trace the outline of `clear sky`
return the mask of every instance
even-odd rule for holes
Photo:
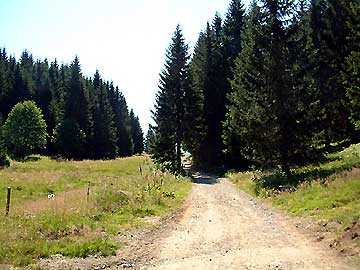
[[[212,19],[217,11],[223,17],[231,0],[0,0],[0,47],[5,47],[8,53],[18,58],[23,50],[27,49],[36,58],[47,59],[52,62],[56,57],[58,62],[70,64],[76,54],[79,56],[83,74],[87,76],[92,76],[97,68],[104,80],[112,80],[123,92],[127,100],[129,108],[133,108],[135,112],[139,116],[142,127],[145,131],[151,119],[150,110],[153,106],[156,91],[160,72],[164,64],[165,51],[169,44],[173,32],[177,24],[181,25],[186,40],[192,49],[198,37],[199,32],[205,27],[207,21]],[[250,0],[242,0],[246,5]]]

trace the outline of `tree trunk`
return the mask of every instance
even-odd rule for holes
[[[176,163],[177,171],[180,172],[181,172],[182,167],[181,164],[181,143],[177,142],[176,147]]]
[[[281,168],[282,170],[285,174],[288,179],[291,175],[291,173],[289,165],[287,161],[282,161]]]

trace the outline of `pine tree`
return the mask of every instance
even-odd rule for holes
[[[132,138],[134,143],[134,154],[142,154],[144,150],[144,143],[143,132],[140,125],[139,118],[136,116],[135,115],[133,110],[131,110],[130,113],[130,121]]]
[[[154,144],[154,150],[153,157],[156,163],[161,164],[164,168],[176,173],[182,172],[181,157],[181,151],[184,140],[184,135],[185,131],[184,126],[185,104],[184,99],[187,91],[190,91],[190,87],[188,65],[189,60],[188,47],[185,43],[183,35],[179,25],[178,25],[173,35],[171,43],[166,53],[165,67],[160,75],[159,90],[156,96],[155,110],[153,113],[153,118],[156,124],[155,130],[156,134],[156,140]]]

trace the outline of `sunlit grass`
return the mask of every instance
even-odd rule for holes
[[[61,254],[72,257],[83,257],[95,254],[109,255],[114,254],[116,250],[121,244],[112,240],[114,236],[127,229],[143,225],[142,217],[156,215],[161,215],[179,206],[187,195],[192,185],[190,180],[185,178],[177,178],[168,174],[163,174],[155,170],[150,159],[143,156],[106,161],[56,161],[42,156],[39,160],[22,163],[14,162],[11,167],[0,171],[0,215],[5,216],[6,189],[9,185],[12,189],[10,217],[0,219],[0,264],[26,265],[35,261],[39,258],[46,257],[52,254]],[[174,198],[165,195],[172,192],[175,194]],[[54,198],[48,198],[48,194],[54,194]]]
[[[240,188],[252,195],[265,199],[272,204],[285,210],[291,214],[326,222],[337,222],[340,226],[341,230],[349,226],[355,221],[359,222],[360,218],[360,169],[356,167],[360,166],[360,143],[337,153],[328,154],[322,163],[299,167],[292,169],[293,175],[290,179],[280,174],[269,172],[261,172],[257,171],[253,172],[231,173],[227,174],[228,178]]]

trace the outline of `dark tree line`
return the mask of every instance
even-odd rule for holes
[[[356,0],[261,0],[253,1],[246,11],[240,0],[232,0],[224,19],[217,14],[200,34],[191,59],[188,55],[188,48],[178,26],[166,55],[165,67],[161,76],[154,114],[155,126],[148,131],[147,146],[157,162],[178,171],[180,152],[186,150],[190,152],[196,165],[204,167],[244,167],[251,164],[263,168],[279,168],[289,176],[292,166],[318,160],[333,142],[359,143],[359,102],[360,98],[359,73],[360,2]]]
[[[79,59],[76,57],[70,65],[59,65],[56,60],[50,63],[46,60],[42,61],[33,59],[32,55],[25,50],[18,61],[12,56],[8,56],[5,48],[0,48],[0,120],[5,121],[12,107],[21,101],[33,100],[43,113],[47,126],[47,138],[46,147],[41,154],[53,156],[60,156],[72,159],[110,159],[119,156],[123,157],[143,152],[143,135],[138,118],[133,111],[129,112],[124,95],[113,83],[102,79],[98,71],[90,78],[82,75]],[[4,153],[4,144],[0,142],[0,147]]]

